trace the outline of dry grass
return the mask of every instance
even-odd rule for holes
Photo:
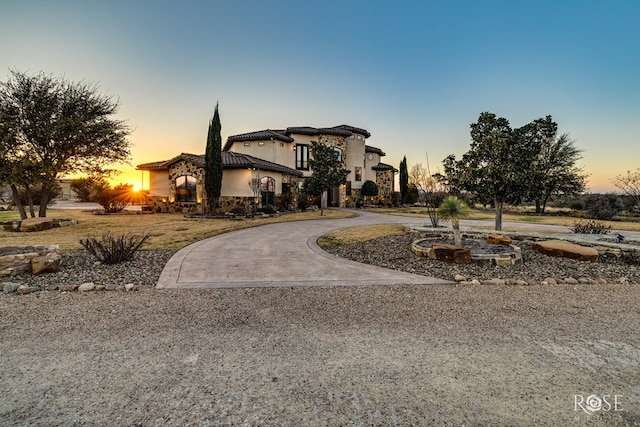
[[[512,222],[551,225],[558,225],[562,226],[573,227],[576,222],[582,219],[568,216],[519,214],[508,212],[503,212],[503,222]],[[376,209],[375,212],[395,215],[415,217],[423,217],[428,219],[428,215],[425,208],[415,207],[410,208],[398,209]],[[614,221],[601,221],[607,226],[611,225],[613,229],[628,231],[640,231],[640,223],[636,222]],[[488,210],[472,209],[469,216],[464,219],[495,221],[495,216],[493,210]],[[508,227],[503,227],[503,231],[510,231]],[[482,228],[479,226],[473,228]]]
[[[101,234],[107,231],[115,233],[150,233],[151,237],[142,249],[179,249],[192,243],[214,235],[260,225],[278,222],[345,218],[354,216],[351,212],[339,210],[325,209],[325,216],[321,217],[319,211],[286,214],[276,218],[230,219],[194,219],[186,218],[181,214],[135,214],[95,215],[87,211],[67,209],[49,209],[47,215],[51,218],[64,218],[77,219],[79,224],[35,233],[22,233],[10,232],[0,229],[0,246],[9,245],[31,245],[58,244],[62,250],[81,250],[80,239],[90,234]],[[3,212],[0,218],[1,222],[20,218],[15,212],[7,213]]]
[[[318,245],[325,249],[348,244],[358,243],[376,238],[394,235],[401,235],[405,233],[404,226],[400,224],[380,224],[376,225],[371,225],[348,228],[334,231],[323,236],[318,240]]]

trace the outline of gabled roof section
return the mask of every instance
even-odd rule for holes
[[[142,164],[136,166],[136,170],[167,170],[173,164],[181,160],[189,161],[194,164],[198,167],[204,167],[204,155],[198,155],[187,153],[181,153],[181,154],[170,159],[166,160]]]
[[[355,133],[363,135],[367,138],[371,136],[370,132],[364,129],[355,127],[348,125],[343,124],[343,125],[336,126],[333,128],[337,128],[342,129],[348,131],[352,133]]]
[[[266,171],[273,171],[295,176],[302,176],[303,172],[275,163],[271,162],[248,155],[229,151],[222,151],[222,164],[224,169],[238,169],[247,168],[258,169]],[[204,168],[205,164],[205,156],[187,153],[183,153],[173,158],[168,160],[137,165],[136,170],[145,170],[149,171],[156,170],[168,170],[170,166],[182,160],[190,162],[197,167]]]
[[[247,168],[258,169],[268,171],[273,171],[295,176],[303,176],[302,172],[288,167],[286,166],[271,162],[253,156],[229,151],[222,152],[223,167],[229,169]]]
[[[376,147],[368,146],[370,145],[365,145],[365,152],[370,153],[375,153],[381,156],[386,156],[386,154],[380,149]]]
[[[394,174],[398,170],[394,167],[390,165],[383,163],[379,162],[378,165],[373,166],[372,169],[375,170],[379,170],[383,171],[386,170],[390,170],[394,172]]]
[[[228,151],[231,147],[234,142],[253,141],[261,141],[276,140],[284,142],[293,142],[294,139],[286,135],[284,130],[273,130],[268,129],[264,130],[229,136],[222,151]]]

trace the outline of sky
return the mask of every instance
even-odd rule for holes
[[[470,147],[469,127],[485,110],[507,119],[514,128],[551,114],[561,133],[569,133],[584,155],[578,163],[589,173],[589,192],[615,191],[610,179],[640,166],[640,0],[423,0],[419,1],[339,0],[306,1],[278,0],[149,1],[145,0],[0,0],[0,81],[7,81],[10,70],[64,77],[69,80],[97,83],[100,91],[120,101],[117,118],[126,120],[131,127],[132,161],[114,181],[149,186],[135,165],[174,157],[181,152],[204,154],[208,124],[219,101],[223,140],[238,133],[298,126],[329,127],[344,124],[367,129],[372,135],[366,142],[385,151],[384,162],[397,167],[405,155],[409,166],[420,163],[435,172],[442,169],[442,161],[449,153],[461,157]]]

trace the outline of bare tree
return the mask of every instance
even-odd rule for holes
[[[611,180],[612,184],[618,188],[626,195],[633,199],[635,203],[635,205],[640,206],[640,167],[635,171],[627,171],[626,175],[618,175]]]

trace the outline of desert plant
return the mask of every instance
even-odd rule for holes
[[[469,206],[455,196],[449,196],[442,202],[438,209],[438,214],[441,219],[445,220],[451,220],[454,236],[455,245],[460,246],[461,244],[461,238],[459,226],[459,220],[469,215]]]
[[[594,220],[586,220],[584,221],[577,221],[571,229],[574,233],[583,234],[606,234],[610,233],[612,227],[605,224],[605,223]]]
[[[80,240],[80,244],[92,255],[98,260],[105,264],[114,264],[133,259],[136,253],[150,237],[148,233],[143,235],[130,233],[122,234],[115,234],[107,231],[100,236],[94,235],[89,235]]]

